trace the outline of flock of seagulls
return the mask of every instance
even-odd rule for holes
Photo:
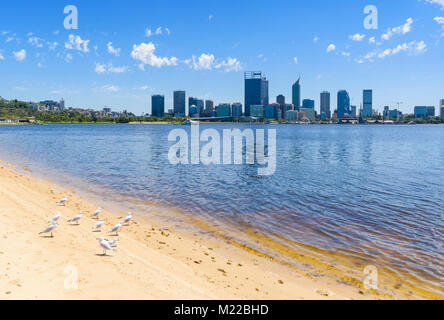
[[[112,240],[105,239],[104,237],[100,237],[96,239],[99,240],[99,244],[103,250],[103,255],[106,256],[106,251],[114,251],[118,244],[118,239]],[[38,235],[50,233],[50,237],[53,238],[53,232],[58,226],[57,222],[61,217],[61,213],[59,212],[49,221],[49,225],[43,230]],[[107,234],[115,233],[115,236],[118,236],[118,233],[122,226],[127,225],[131,221],[133,217],[132,213],[128,213],[128,215],[124,218],[122,222],[117,223],[114,227],[109,230]],[[84,215],[81,211],[79,214],[72,218],[66,221],[69,223],[75,223],[77,226]],[[94,232],[100,232],[102,227],[104,224],[104,220],[102,217],[92,228]],[[99,208],[90,216],[93,218],[99,219],[99,216],[102,210],[103,209]],[[65,206],[69,199],[70,198],[66,197],[57,202],[57,205],[61,205]]]

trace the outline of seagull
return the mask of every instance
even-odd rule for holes
[[[52,233],[55,228],[57,228],[57,224],[55,223],[53,223],[50,225],[45,229],[41,232],[39,234],[51,233],[51,238],[53,238],[53,233]]]
[[[98,217],[101,212],[102,209],[100,208],[98,208],[92,215],[91,217]]]
[[[118,243],[118,239],[114,240],[107,240],[106,238],[106,240],[109,244],[111,247],[117,247]]]
[[[128,216],[123,220],[122,224],[127,224],[130,220],[131,222],[132,217],[132,213],[128,213]]]
[[[121,228],[122,224],[121,222],[117,223],[108,233],[110,233],[115,232],[117,237],[118,235],[118,230]]]
[[[79,223],[79,220],[82,218],[83,214],[81,211],[78,215],[67,221],[68,222],[76,222],[78,226]]]
[[[68,197],[64,197],[64,198],[58,201],[57,204],[61,204],[65,205],[68,200],[69,200]]]
[[[101,219],[100,221],[95,224],[93,228],[94,230],[99,229],[103,226],[104,222],[104,219]]]
[[[60,212],[58,212],[50,221],[50,223],[54,224],[59,220],[61,216]]]
[[[103,257],[104,256],[106,256],[106,252],[107,250],[114,251],[114,250],[110,245],[107,240],[106,241],[103,237],[99,237],[101,238],[98,238],[100,246],[104,249]]]

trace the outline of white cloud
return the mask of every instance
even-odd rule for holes
[[[162,28],[163,27],[158,27],[155,32],[156,35],[161,35],[163,33]]]
[[[66,53],[65,60],[68,64],[69,63],[71,62],[73,58],[72,54],[68,53],[67,55]]]
[[[319,41],[319,37],[317,36],[315,36],[313,40],[314,43],[317,43]]]
[[[381,38],[384,40],[389,40],[393,35],[400,34],[404,35],[410,32],[412,28],[413,20],[412,18],[408,18],[406,21],[406,23],[400,26],[392,28],[387,30],[387,32],[382,35]]]
[[[438,17],[438,16],[434,18],[435,21],[439,24],[440,24],[444,25],[444,17]]]
[[[293,60],[295,64],[298,64],[298,58],[296,57],[294,57]]]
[[[4,60],[5,59],[1,52],[0,53],[0,60]]]
[[[367,36],[363,34],[355,33],[357,34],[351,35],[350,34],[349,38],[354,41],[360,42]]]
[[[142,63],[139,66],[140,69],[143,70],[145,65],[149,65],[153,67],[157,67],[159,68],[163,66],[177,66],[177,58],[175,57],[167,58],[169,57],[159,57],[155,55],[156,46],[151,42],[148,43],[142,43],[139,45],[134,44],[133,49],[131,53],[131,57],[136,60],[138,60]]]
[[[343,56],[349,57],[351,54],[350,52],[341,51],[343,52],[339,53]]]
[[[399,45],[393,48],[388,48],[381,50],[374,50],[368,53],[362,58],[356,61],[360,64],[366,60],[374,63],[374,58],[383,59],[387,57],[396,55],[401,52],[406,52],[410,55],[416,55],[421,54],[427,51],[427,44],[423,41],[411,41],[411,42],[399,44]]]
[[[42,48],[43,46],[43,40],[37,37],[31,37],[28,39],[28,43],[30,43],[30,44],[39,48]]]
[[[165,28],[165,30],[169,36],[171,34],[171,30],[170,32],[169,28]]]
[[[91,40],[82,40],[80,36],[75,36],[71,34],[70,34],[67,42],[65,42],[65,48],[69,50],[77,50],[85,53],[89,52],[88,45],[90,41]]]
[[[52,42],[47,42],[47,46],[48,45],[50,50],[54,50],[58,45],[58,42],[56,42],[50,43]]]
[[[444,10],[444,0],[426,0],[426,2],[433,4],[437,4],[442,7],[441,10]]]
[[[107,65],[100,63],[95,63],[95,72],[99,74],[110,73],[123,73],[127,71],[128,69],[129,68],[125,66],[119,67],[115,67],[110,63]]]
[[[242,70],[242,68],[240,62],[235,58],[228,57],[227,59],[215,65],[215,68],[218,69],[223,68],[225,72],[237,72],[241,70]]]
[[[152,30],[149,28],[148,27],[145,31],[146,38],[147,37],[151,37],[153,34]]]
[[[119,55],[120,57],[120,53],[121,49],[119,48],[114,48],[112,44],[112,42],[108,42],[107,47],[107,49],[109,53],[114,55],[118,57]]]
[[[215,58],[216,57],[212,54],[208,54],[202,53],[197,59],[197,57],[193,55],[192,59],[193,61],[193,68],[196,70],[210,70],[212,69]]]
[[[371,37],[370,39],[369,37],[369,43],[373,44],[376,43],[376,38],[375,37]]]
[[[25,60],[26,56],[26,51],[27,50],[23,49],[17,52],[14,51],[13,53],[15,58],[17,61],[21,61]]]
[[[119,87],[118,87],[114,85],[105,85],[101,87],[100,86],[99,91],[104,92],[115,92],[119,91]]]
[[[327,52],[331,52],[336,50],[336,46],[334,44],[330,44],[327,48],[326,52],[327,50]]]

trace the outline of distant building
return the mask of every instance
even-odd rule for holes
[[[63,111],[64,109],[65,111],[65,102],[63,98],[62,98],[59,103],[59,110]]]
[[[287,111],[284,116],[286,117],[284,118],[290,121],[296,121],[297,119],[297,115],[298,111],[294,110],[287,110]]]
[[[400,111],[396,109],[392,110],[389,110],[389,118],[394,119],[399,119],[403,117],[403,113]]]
[[[261,72],[245,72],[244,76],[245,82],[245,116],[251,116],[251,105],[266,105],[269,103],[268,86],[269,88],[268,80],[264,77],[263,77]]]
[[[320,96],[320,104],[321,102],[320,109],[321,115],[324,114],[325,114],[325,118],[330,119],[331,117],[330,97],[330,93],[326,91],[323,91]]]
[[[205,111],[204,109],[205,116],[211,116],[211,114],[214,108],[214,104],[213,100],[205,100]]]
[[[302,108],[301,111],[305,113],[305,118],[311,122],[314,122],[316,119],[316,113],[314,108],[308,107],[310,108]]]
[[[348,93],[346,90],[342,90],[338,92],[337,101],[337,118],[339,119],[347,115],[350,116],[351,112],[350,107],[350,98]]]
[[[278,103],[280,106],[284,106],[285,104],[285,96],[281,94],[282,95],[278,95],[276,98],[277,105]]]
[[[299,111],[301,107],[301,78],[299,77],[297,81],[293,84],[292,89],[292,102],[294,106],[295,110]]]
[[[242,104],[240,103],[233,103],[231,107],[232,115],[233,118],[238,118],[242,117]]]
[[[198,109],[196,105],[193,105],[189,106],[189,116],[192,117],[199,117],[199,114]]]
[[[162,118],[164,117],[165,109],[165,99],[163,95],[153,95],[152,98],[152,116],[160,118]]]
[[[304,99],[302,103],[302,108],[313,108],[314,110],[315,106],[315,101],[310,99]]]
[[[441,119],[444,119],[444,99],[441,99],[439,104],[440,114]]]
[[[435,115],[435,107],[431,106],[415,106],[414,111],[415,118],[427,118],[434,117]]]
[[[251,105],[250,108],[250,116],[253,117],[259,118],[263,119],[264,117],[264,105]]]
[[[357,118],[357,106],[352,105],[350,108],[350,116],[354,118]]]
[[[286,114],[289,110],[290,111],[294,110],[294,106],[291,104],[285,104],[283,107],[282,113],[282,117],[283,119],[287,119]]]
[[[198,99],[194,97],[189,97],[188,100],[188,106],[189,110],[188,113],[191,117],[191,110],[190,110],[193,105],[196,109],[197,107],[197,103]],[[196,112],[192,113],[195,114],[195,113]]]
[[[174,91],[173,111],[175,116],[182,116],[182,117],[186,115],[186,92],[184,91]]]
[[[230,117],[231,115],[231,105],[227,103],[223,104],[219,104],[216,109],[217,113],[217,117]]]
[[[366,118],[371,117],[373,112],[373,91],[371,90],[364,90],[363,93],[363,117]]]

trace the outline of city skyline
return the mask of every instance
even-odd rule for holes
[[[137,114],[152,112],[151,97],[154,93],[165,95],[165,111],[174,107],[173,91],[180,89],[202,100],[213,100],[215,104],[227,102],[244,102],[243,73],[248,70],[261,70],[269,81],[269,101],[274,102],[276,96],[282,93],[291,104],[292,86],[301,74],[303,84],[300,99],[315,99],[316,111],[320,111],[320,92],[326,90],[332,94],[331,111],[337,108],[335,94],[344,88],[350,94],[350,104],[360,108],[363,88],[373,88],[373,107],[380,112],[386,104],[392,109],[398,108],[397,102],[403,102],[399,109],[405,113],[412,113],[414,106],[429,105],[439,108],[438,102],[443,96],[444,81],[439,72],[442,68],[443,5],[429,1],[409,0],[395,3],[374,0],[379,16],[378,30],[368,30],[363,27],[365,1],[357,1],[344,7],[337,3],[315,1],[310,3],[284,1],[275,5],[263,2],[253,9],[245,3],[232,2],[231,6],[194,1],[200,5],[193,9],[194,22],[187,19],[190,7],[178,2],[167,8],[156,2],[149,5],[140,1],[129,3],[111,2],[113,9],[109,9],[100,2],[72,1],[79,11],[79,30],[63,30],[63,5],[58,7],[49,2],[31,3],[8,3],[0,14],[0,70],[9,76],[0,80],[1,96],[7,99],[19,98],[26,101],[55,100],[65,99],[68,107],[106,107],[126,109]],[[278,14],[282,17],[267,29],[262,19],[243,21],[243,15],[260,16]],[[295,28],[288,18],[297,11],[299,22],[305,28]],[[120,28],[118,23],[128,16],[132,16],[132,20]],[[228,18],[238,20],[239,24],[226,23]],[[23,17],[18,24],[17,16]]]

